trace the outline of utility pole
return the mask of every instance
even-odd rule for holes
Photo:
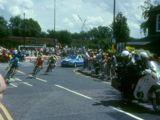
[[[113,3],[113,31],[112,44],[112,49],[116,49],[117,45],[115,31],[115,22],[116,8],[116,0],[114,0]]]
[[[56,0],[54,0],[54,33],[56,29]]]
[[[54,24],[53,37],[53,47],[56,43],[57,45],[57,42],[55,37],[56,27],[56,0],[54,0]]]
[[[24,46],[25,47],[26,42],[25,35],[26,31],[25,18],[25,11],[23,15],[24,15],[24,42],[23,40],[24,44],[23,42]]]
[[[115,39],[115,17],[116,5],[116,0],[114,0],[113,7],[113,39]],[[116,41],[115,40],[115,42],[116,42]]]

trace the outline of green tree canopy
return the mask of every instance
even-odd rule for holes
[[[23,32],[21,33],[24,33],[25,36],[34,37],[36,37],[40,35],[41,33],[41,28],[37,21],[36,21],[31,18],[29,19],[22,20],[22,27],[21,25],[22,29]]]
[[[21,24],[22,20],[21,20],[20,16],[14,16],[16,17],[11,17],[9,21],[9,27],[10,31],[13,36],[21,36]]]
[[[58,40],[61,44],[66,45],[66,44],[70,45],[71,43],[72,38],[71,37],[71,33],[65,30],[60,31],[48,30],[47,30],[49,38],[50,37],[54,37],[52,38],[58,39]]]
[[[11,17],[9,21],[10,22],[9,27],[11,32],[13,36],[25,36],[34,37],[39,36],[41,32],[41,28],[37,21],[33,20],[32,18],[26,19],[25,20],[20,18],[20,16],[14,16],[16,17]]]
[[[119,12],[116,17],[115,19],[115,25],[113,25],[114,23],[112,23],[112,28],[114,27],[114,35],[117,43],[120,42],[127,42],[129,40],[130,32],[127,22],[127,18],[124,16],[123,15],[121,12]]]
[[[6,36],[8,32],[6,31],[8,31],[7,22],[3,17],[0,17],[0,37],[2,37]]]

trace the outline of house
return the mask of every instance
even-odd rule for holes
[[[149,11],[149,17],[147,23],[148,32],[148,36],[146,38],[147,41],[152,41],[145,47],[148,49],[152,52],[157,54],[160,55],[160,5],[157,6],[153,8]]]
[[[157,6],[150,10],[149,15],[148,22],[147,20],[148,32],[148,39],[151,39],[151,41],[160,39],[160,5]]]

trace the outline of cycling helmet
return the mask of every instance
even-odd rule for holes
[[[146,60],[150,59],[149,58],[149,55],[145,52],[140,52],[140,55],[141,59]]]
[[[129,51],[125,50],[123,52],[122,50],[121,56],[124,57],[129,57],[130,54]]]

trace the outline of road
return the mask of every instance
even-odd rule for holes
[[[135,102],[129,105],[122,102],[120,96],[119,92],[112,88],[109,83],[96,79],[85,76],[76,72],[75,73],[75,68],[63,68],[59,66],[56,67],[53,72],[47,75],[43,75],[45,67],[37,76],[37,78],[34,78],[29,75],[33,68],[33,64],[28,62],[23,62],[25,63],[21,63],[20,70],[15,76],[12,80],[12,84],[8,86],[8,88],[5,93],[2,103],[5,107],[5,111],[10,113],[10,119],[7,114],[8,119],[19,120],[152,120],[160,120],[160,114],[156,113],[152,110],[151,106],[149,105],[140,104]],[[0,72],[5,75],[5,70],[6,64],[1,64],[0,68]],[[3,115],[1,112],[0,118],[5,120],[5,117],[1,118]]]

